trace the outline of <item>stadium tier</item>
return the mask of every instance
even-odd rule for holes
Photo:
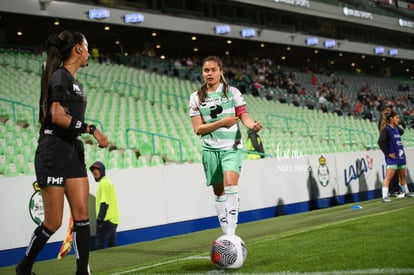
[[[97,124],[109,138],[111,145],[108,149],[98,149],[96,142],[84,134],[87,165],[99,159],[105,162],[109,169],[114,169],[184,163],[201,161],[199,138],[193,132],[187,106],[190,93],[199,87],[201,83],[122,65],[90,63],[89,67],[81,70],[77,77],[84,87],[88,99],[87,122]],[[260,132],[267,157],[275,157],[297,154],[304,155],[368,150],[377,149],[378,127],[377,114],[372,121],[348,115],[338,116],[331,107],[330,112],[324,112],[318,108],[317,88],[311,84],[309,74],[295,72],[296,82],[308,91],[307,95],[297,96],[299,104],[295,105],[291,97],[285,90],[279,88],[262,89],[261,93],[271,94],[271,98],[245,94],[249,112],[253,118],[262,122],[265,128]],[[30,175],[34,174],[33,159],[37,141],[38,131],[37,117],[42,57],[25,51],[0,49],[0,132],[0,175],[7,176]],[[353,107],[357,99],[357,94],[363,85],[369,84],[381,96],[389,97],[402,95],[396,89],[398,82],[387,79],[349,75],[342,75],[346,80],[346,86],[338,86],[342,93],[346,94]],[[414,129],[407,129],[402,139],[407,147],[414,146]],[[331,76],[317,75],[319,83],[330,81]],[[241,126],[245,140],[247,129]],[[309,102],[313,103],[314,109],[309,108]],[[281,103],[280,98],[285,98],[287,102]]]

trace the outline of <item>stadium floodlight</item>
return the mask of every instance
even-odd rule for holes
[[[388,51],[388,55],[391,56],[397,56],[398,54],[398,50],[396,49],[389,49]]]
[[[136,24],[144,22],[144,15],[140,13],[132,13],[128,14],[125,14],[124,17],[124,22],[127,23],[131,23]]]
[[[380,55],[384,53],[384,48],[382,47],[375,47],[373,50],[375,54]]]
[[[399,21],[398,20],[400,26],[403,27],[414,28],[414,22],[405,20],[400,18]]]
[[[307,46],[314,46],[318,44],[318,38],[314,37],[310,37],[306,39],[305,38],[305,42]]]
[[[91,19],[96,19],[100,20],[101,19],[105,19],[110,17],[110,11],[106,9],[90,9],[88,12],[88,18]]]
[[[325,40],[323,44],[324,47],[327,48],[334,48],[336,45],[336,41],[334,40]]]
[[[310,1],[308,0],[274,0],[275,3],[282,3],[286,4],[299,6],[304,7],[310,8]]]
[[[244,38],[248,38],[256,36],[256,30],[251,28],[246,28],[248,29],[242,29],[240,32],[240,36]]]
[[[366,12],[358,10],[350,9],[346,7],[343,8],[343,13],[345,16],[349,16],[356,17],[364,19],[373,20],[373,14],[369,12]]]
[[[214,27],[214,32],[217,34],[222,35],[227,34],[231,32],[231,26],[227,25],[218,25]]]

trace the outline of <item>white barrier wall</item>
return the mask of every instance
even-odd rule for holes
[[[345,196],[380,189],[384,174],[384,157],[380,150],[337,154],[318,155],[307,156],[286,154],[273,159],[244,160],[240,182],[241,212],[309,201],[313,199],[321,201],[336,197],[340,203]],[[147,168],[114,170],[107,171],[107,175],[112,179],[116,187],[119,203],[121,222],[118,228],[118,232],[167,224],[215,216],[214,199],[211,189],[205,186],[202,164],[186,164]],[[35,191],[32,186],[35,177],[29,176],[0,178],[1,193],[0,206],[0,218],[2,222],[0,238],[0,252],[15,248],[25,247],[33,230],[36,226],[29,213],[30,200]],[[66,204],[63,225],[53,236],[49,242],[62,241],[67,228],[68,208]],[[414,162],[412,158],[414,147],[407,150],[408,166],[408,182],[413,183],[410,171],[414,171]],[[92,210],[97,184],[89,173]],[[92,220],[96,216],[92,213]]]

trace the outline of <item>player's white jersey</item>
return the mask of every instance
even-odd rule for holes
[[[219,120],[224,117],[229,116],[235,116],[236,112],[235,108],[241,106],[246,105],[245,101],[241,93],[237,88],[228,85],[227,97],[224,96],[223,89],[223,84],[220,84],[215,92],[208,92],[208,96],[205,101],[200,104],[198,98],[197,91],[193,92],[190,97],[190,101],[189,105],[190,111],[190,117],[201,115],[204,123],[210,123]],[[236,148],[240,143],[241,135],[238,123],[229,128],[222,127],[208,134],[201,136],[201,140],[202,148],[208,150],[228,150],[232,148]]]

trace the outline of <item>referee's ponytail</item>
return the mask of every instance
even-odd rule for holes
[[[76,44],[81,44],[84,38],[84,35],[78,32],[70,31],[66,30],[57,35],[55,34],[50,35],[45,42],[45,46],[47,53],[47,60],[42,68],[43,70],[41,80],[41,93],[39,103],[40,107],[39,114],[39,121],[42,125],[44,123],[48,112],[48,92],[48,83],[52,75],[55,70],[62,66],[63,62],[70,57],[72,49]]]

